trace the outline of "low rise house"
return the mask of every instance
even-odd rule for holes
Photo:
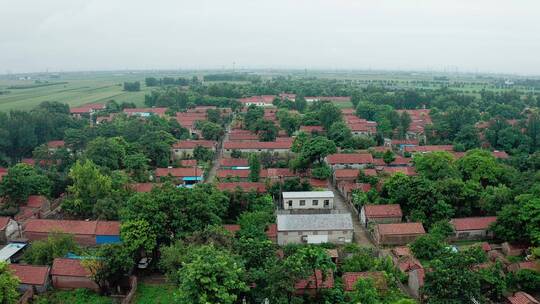
[[[221,181],[231,180],[238,181],[247,182],[249,179],[250,170],[234,170],[218,169],[216,173],[216,177]]]
[[[416,259],[412,254],[409,248],[404,246],[395,247],[391,250],[391,254],[394,265],[403,273],[407,273],[415,269],[423,268],[421,262]]]
[[[330,289],[334,287],[334,279],[332,271],[328,271],[327,275],[323,277],[322,271],[316,270],[314,275],[312,275],[306,279],[303,279],[295,283],[295,294],[299,295],[308,294],[313,295],[317,289]]]
[[[376,176],[377,174],[376,170],[374,169],[335,169],[332,176],[333,182],[333,183],[337,185],[341,182],[353,182],[353,183],[357,181],[361,173],[366,175],[367,176]]]
[[[75,240],[79,245],[86,246],[92,246],[104,244],[116,243],[120,242],[120,222],[116,221],[93,221],[71,220],[34,219],[31,219],[25,224],[23,232],[24,237],[31,241],[42,240],[47,238],[50,233],[63,233],[72,234]]]
[[[540,301],[539,301],[531,295],[527,293],[522,291],[518,291],[511,295],[506,298],[507,299],[507,303],[512,304],[540,304]]]
[[[441,151],[452,152],[454,148],[453,147],[452,145],[427,145],[425,146],[406,146],[400,151],[403,153],[407,153],[407,152],[412,154],[417,153],[428,153],[437,151]]]
[[[292,146],[292,138],[287,138],[285,139],[272,142],[250,141],[228,141],[224,142],[223,147],[223,152],[225,156],[230,157],[232,152],[236,149],[242,153],[253,153],[264,152],[281,155],[286,155],[291,154],[290,150]]]
[[[374,239],[377,244],[382,245],[405,245],[412,242],[420,236],[424,235],[425,231],[421,223],[392,223],[388,224],[376,224],[374,232]]]
[[[53,140],[55,141],[51,141],[47,142],[47,146],[49,150],[49,151],[53,152],[61,148],[65,147],[65,142],[62,140]]]
[[[97,291],[99,290],[99,286],[92,280],[90,271],[83,266],[80,259],[55,258],[51,270],[52,284],[55,289],[76,289],[80,288],[89,289]]]
[[[238,170],[242,170],[249,169],[249,164],[247,159],[241,158],[221,158],[219,161],[220,168],[223,169]]]
[[[358,190],[362,191],[363,192],[367,192],[371,190],[371,185],[366,183],[359,183],[347,181],[342,181],[344,182],[341,182],[336,185],[337,189],[345,199],[348,203],[352,201],[352,197],[353,191]]]
[[[332,191],[301,191],[297,192],[282,192],[282,208],[286,210],[309,210],[318,209],[316,210],[333,209],[334,207],[334,195]]]
[[[492,238],[493,236],[492,232],[489,231],[489,226],[497,221],[497,217],[493,216],[488,217],[479,217],[457,218],[451,219],[450,223],[454,230],[454,238],[457,240],[476,240],[481,239]]]
[[[29,289],[32,289],[39,293],[46,292],[50,282],[49,278],[50,266],[25,265],[17,264],[10,264],[9,268],[12,272],[19,280],[19,291],[24,292]]]
[[[371,223],[377,223],[375,224],[384,223],[400,223],[402,219],[402,212],[399,204],[389,204],[379,205],[367,204],[362,207],[360,213],[360,220],[362,224],[366,227]]]
[[[90,103],[92,104],[88,104],[77,107],[70,108],[70,112],[72,116],[80,118],[81,117],[85,115],[90,116],[94,114],[96,112],[102,110],[106,108],[106,105],[101,103]]]
[[[14,242],[8,244],[1,249],[0,250],[0,262],[13,263],[19,261],[22,256],[23,251],[26,247],[28,243],[24,243]]]
[[[17,222],[9,217],[0,217],[0,244],[6,244],[12,237],[16,237],[18,236],[19,226]]]
[[[176,142],[172,147],[173,157],[175,159],[182,159],[189,158],[193,157],[193,152],[197,146],[205,147],[213,151],[217,150],[216,149],[216,142],[207,140],[184,140]]]
[[[291,170],[288,168],[269,168],[261,170],[260,175],[261,178],[267,179],[271,181],[282,181],[282,180],[305,176],[304,174],[296,173]]]
[[[241,98],[238,100],[246,107],[248,107],[252,105],[263,107],[271,107],[273,106],[273,102],[276,97],[277,96],[271,95],[259,95],[261,96],[256,96]]]
[[[335,154],[327,155],[326,160],[327,164],[331,166],[333,169],[356,168],[363,168],[370,164],[373,164],[374,160],[371,154],[367,153],[358,153],[352,154],[340,153]]]
[[[372,272],[347,272],[343,273],[342,278],[343,279],[344,291],[349,292],[354,291],[356,283],[361,279],[373,279],[375,287],[379,290],[383,290],[383,291],[387,289],[387,285],[385,276],[384,272],[380,271],[374,271]]]
[[[204,171],[197,167],[192,167],[190,168],[157,168],[155,172],[156,178],[161,181],[165,178],[169,177],[174,178],[177,184],[182,186],[189,187],[193,186],[193,185],[203,181],[204,177]]]
[[[277,240],[279,245],[284,245],[294,243],[328,243],[342,244],[351,242],[353,238],[353,226],[351,214],[347,213],[342,213],[338,214],[281,214],[277,215]]]
[[[164,117],[167,110],[167,108],[163,107],[157,107],[153,108],[127,108],[122,111],[128,116],[132,116],[147,117],[155,115],[160,117]]]

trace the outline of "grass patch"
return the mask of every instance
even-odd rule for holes
[[[136,294],[132,303],[137,304],[159,304],[174,303],[173,298],[174,286],[168,284],[158,285],[151,285],[142,283],[138,285]]]
[[[37,301],[34,301],[34,303],[39,304],[100,304],[110,304],[115,303],[112,299],[107,297],[101,296],[92,291],[84,289],[78,289],[70,291],[56,291],[47,293],[38,297]]]

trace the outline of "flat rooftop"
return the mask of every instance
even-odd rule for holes
[[[311,198],[334,198],[334,195],[332,191],[299,191],[297,192],[283,192],[282,195],[284,199],[292,199]]]

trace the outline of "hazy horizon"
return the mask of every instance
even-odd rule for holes
[[[255,0],[206,1],[167,1],[159,0],[155,2],[87,0],[18,1],[0,0],[0,74],[52,71],[170,70],[233,69],[279,69],[350,70],[475,72],[528,75],[540,75],[540,24],[538,17],[540,2],[529,0],[516,1],[414,0],[393,1],[389,0],[368,1],[336,0],[259,1]]]

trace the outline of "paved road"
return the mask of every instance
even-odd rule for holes
[[[334,197],[335,209],[339,212],[350,212],[353,220],[354,234],[355,242],[362,246],[369,247],[374,247],[374,245],[371,241],[366,230],[361,224],[358,217],[354,211],[350,206],[344,199],[334,186],[331,185],[330,188],[334,193]]]

